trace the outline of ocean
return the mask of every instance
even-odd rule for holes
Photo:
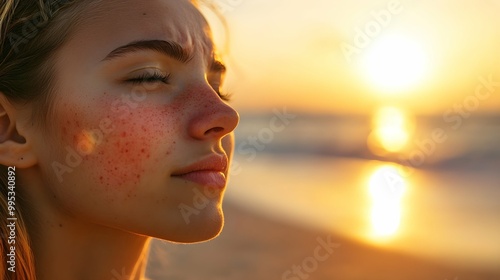
[[[364,242],[448,263],[479,268],[494,268],[500,265],[500,116],[492,115],[473,116],[462,120],[462,124],[447,122],[440,116],[415,117],[413,132],[407,148],[400,152],[377,154],[369,147],[369,136],[372,131],[372,118],[368,116],[334,116],[293,113],[277,110],[268,114],[242,115],[240,126],[236,132],[236,147],[230,183],[226,199],[254,213],[303,226],[327,230]],[[436,129],[441,130],[440,141],[433,141]]]

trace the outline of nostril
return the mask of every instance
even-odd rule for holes
[[[223,129],[225,128],[219,127],[215,127],[213,128],[212,128],[206,131],[205,134],[206,135],[207,135],[211,133],[213,133],[217,134],[225,130]]]

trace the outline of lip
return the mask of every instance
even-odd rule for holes
[[[203,186],[208,187],[220,189],[224,188],[226,184],[226,178],[225,173],[227,169],[228,163],[228,158],[224,155],[212,155],[207,157],[188,166],[179,169],[173,172],[171,176],[196,183]]]

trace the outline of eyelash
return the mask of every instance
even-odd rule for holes
[[[158,73],[149,74],[148,72],[137,77],[126,80],[128,82],[133,84],[154,83],[161,82],[165,84],[169,84],[170,73],[169,75],[165,75]],[[231,98],[232,94],[229,94],[223,93],[219,90],[214,89],[221,99],[227,102],[229,102]]]
[[[231,101],[232,94],[230,94],[224,93],[218,90],[216,90],[216,92],[222,100],[227,102]]]
[[[135,78],[128,79],[127,82],[129,82],[133,84],[152,83],[161,82],[168,85],[169,81],[170,75],[165,75],[158,73],[149,74],[149,72]]]

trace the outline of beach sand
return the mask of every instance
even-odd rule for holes
[[[360,243],[335,234],[308,229],[270,219],[247,211],[230,203],[225,203],[226,224],[222,234],[216,239],[206,243],[186,245],[168,243],[155,240],[152,244],[147,276],[152,280],[230,280],[263,280],[272,279],[301,280],[305,279],[318,280],[430,280],[500,280],[500,268],[496,271],[476,271],[464,268],[454,267]],[[300,266],[300,272],[294,274],[293,266]],[[327,242],[335,243],[335,246],[324,246]]]

